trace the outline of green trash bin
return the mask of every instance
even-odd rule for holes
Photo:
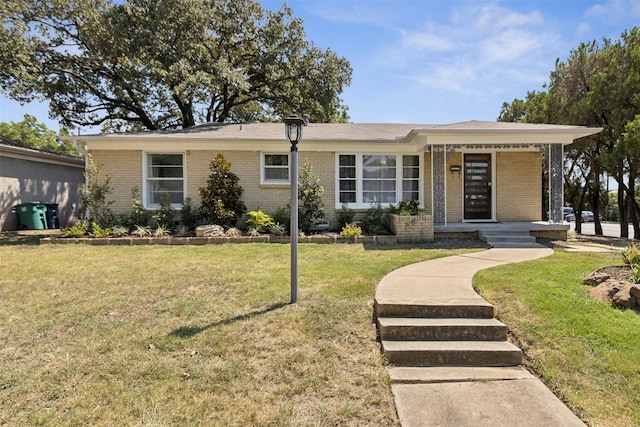
[[[47,229],[47,219],[46,221],[47,208],[46,204],[39,202],[31,202],[17,205],[14,208],[17,214],[21,228],[33,230],[42,230]]]

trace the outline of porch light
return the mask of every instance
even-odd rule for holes
[[[291,212],[290,225],[291,247],[291,303],[297,302],[298,274],[297,262],[298,254],[298,158],[297,144],[302,138],[302,128],[305,121],[294,114],[284,119],[285,127],[285,134],[291,145],[290,179],[291,183]]]

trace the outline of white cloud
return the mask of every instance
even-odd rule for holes
[[[634,0],[609,0],[591,7],[584,13],[586,17],[592,18],[612,24],[621,23],[640,18],[640,1]]]
[[[402,37],[401,43],[404,49],[413,49],[433,51],[444,51],[453,49],[456,46],[454,42],[433,31],[425,32],[406,30],[400,30]]]
[[[512,11],[506,8],[491,4],[482,6],[477,11],[471,11],[477,15],[473,22],[476,29],[489,30],[498,30],[508,28],[513,28],[531,25],[539,26],[544,24],[544,20],[542,15],[539,11],[535,11],[525,14]]]

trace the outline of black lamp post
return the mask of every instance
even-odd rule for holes
[[[298,254],[298,153],[297,144],[302,138],[304,120],[294,114],[284,119],[286,138],[290,141],[291,145],[290,182],[291,180],[291,212],[290,225],[291,247],[291,303],[297,302],[298,280],[297,262]]]

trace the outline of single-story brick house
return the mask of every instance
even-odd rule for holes
[[[21,229],[16,213],[12,211],[13,207],[20,204],[36,201],[51,204],[57,204],[57,218],[61,227],[66,227],[74,222],[79,204],[79,195],[78,188],[84,181],[85,160],[81,158],[51,153],[27,147],[10,139],[0,136],[0,231],[15,231]]]
[[[327,217],[333,225],[338,211],[345,206],[356,211],[365,211],[375,204],[396,204],[401,201],[418,199],[427,212],[432,213],[436,226],[445,227],[455,224],[498,222],[534,222],[543,220],[542,170],[545,162],[550,166],[549,190],[550,222],[562,222],[563,190],[563,147],[576,139],[597,133],[601,129],[572,126],[470,121],[446,125],[386,124],[327,124],[311,123],[303,128],[303,137],[299,145],[299,165],[309,160],[324,189],[323,199]],[[66,137],[85,145],[103,174],[111,177],[115,211],[131,210],[132,188],[140,189],[144,206],[149,209],[158,208],[161,194],[169,194],[176,208],[189,196],[196,207],[200,202],[199,188],[206,185],[210,160],[218,153],[222,153],[240,179],[244,192],[243,198],[249,210],[259,209],[271,213],[288,204],[290,192],[289,179],[289,143],[285,136],[283,124],[270,123],[206,124],[183,130]]]

